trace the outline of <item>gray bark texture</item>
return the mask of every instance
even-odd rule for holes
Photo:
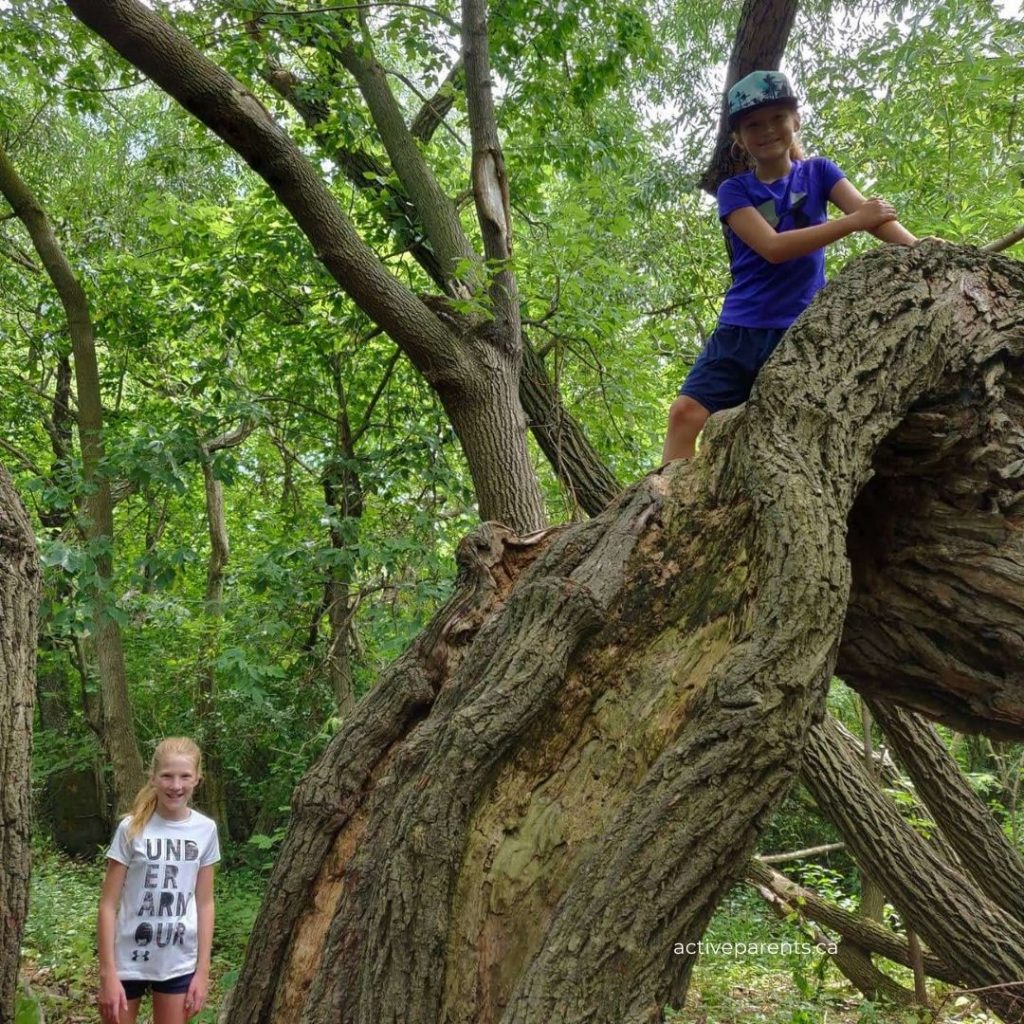
[[[871,703],[873,713],[891,746],[912,779],[915,789],[950,844],[954,848],[963,867],[987,896],[1020,922],[1024,923],[1024,863],[985,803],[970,786],[933,726],[912,712],[881,701]]]
[[[880,793],[858,759],[850,757],[829,718],[809,731],[802,776],[820,808],[842,834],[852,855],[881,885],[909,928],[914,930],[942,960],[953,965],[989,1009],[1012,1024],[1024,1021],[1024,925],[991,899],[969,877],[948,863],[901,817],[895,803]]]
[[[31,848],[31,759],[37,634],[36,621],[40,577],[33,530],[6,470],[0,465],[0,780],[0,922],[0,1024],[11,1024],[14,1018],[21,940],[28,907]]]
[[[1020,506],[1022,480],[1009,471],[1023,456],[1015,402],[1024,365],[1024,267],[1002,257],[927,242],[914,248],[887,247],[860,258],[823,291],[764,368],[747,407],[713,418],[700,456],[644,478],[588,523],[521,537],[489,524],[463,540],[456,594],[360,705],[294,794],[294,813],[225,1022],[551,1024],[650,1021],[684,996],[693,962],[673,954],[673,943],[699,939],[719,898],[743,872],[757,835],[798,771],[811,724],[820,720],[850,600],[867,601],[846,550],[866,486],[907,473],[958,489],[967,467],[979,516],[1008,520]],[[1024,732],[1024,686],[1012,684],[1016,650],[1008,631],[1007,642],[968,647],[958,662],[979,695],[998,687],[1000,720]],[[975,613],[973,596],[958,592],[936,609],[945,627]],[[932,431],[937,451],[921,447],[920,417],[962,428],[951,458],[944,431]],[[891,502],[880,537],[919,508]],[[994,957],[986,976],[1010,982],[1015,956]],[[898,883],[857,850],[858,859],[892,893]],[[892,618],[884,587],[870,590],[880,619]],[[960,417],[964,393],[972,395],[972,416]],[[935,951],[928,922],[912,919]]]

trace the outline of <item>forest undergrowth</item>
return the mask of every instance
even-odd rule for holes
[[[722,903],[704,937],[705,950],[696,967],[686,1009],[666,1012],[667,1024],[940,1024],[996,1024],[996,1019],[984,1013],[972,997],[937,988],[932,992],[935,1009],[914,1011],[868,1002],[846,982],[824,954],[797,952],[806,938],[795,924],[772,917],[753,892],[741,884]],[[100,1024],[95,1002],[99,979],[95,947],[95,913],[104,870],[102,855],[88,863],[67,858],[48,844],[35,848],[29,916],[24,940],[18,1009],[15,1024]],[[193,1020],[199,1024],[214,1024],[222,1000],[236,978],[266,882],[263,873],[250,867],[230,867],[218,873],[216,884],[216,926],[208,1006]],[[149,1024],[151,1017],[145,1003],[138,1024]],[[899,981],[912,986],[909,972],[901,970]],[[757,946],[758,953],[738,953]]]

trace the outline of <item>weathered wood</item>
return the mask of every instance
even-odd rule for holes
[[[902,425],[929,413],[955,415],[965,391],[977,397],[957,447],[996,474],[982,479],[991,516],[1007,516],[1020,482],[997,473],[1018,458],[1001,404],[1024,363],[1024,269],[1010,260],[929,244],[863,256],[821,294],[767,365],[746,409],[714,418],[701,457],[645,478],[589,523],[543,534],[525,549],[492,527],[465,542],[463,588],[357,711],[298,791],[293,821],[226,1020],[462,1024],[648,1020],[684,994],[692,961],[672,954],[674,942],[698,939],[722,893],[742,871],[760,829],[799,768],[808,726],[821,716],[850,593],[846,522],[871,475],[896,478],[905,464],[919,477],[927,452],[907,459]],[[962,663],[980,691],[1012,654],[991,645],[970,647]],[[1000,716],[1023,723],[1024,691],[1001,680]],[[944,610],[946,620],[973,615],[972,598],[964,592]],[[960,460],[936,459],[933,471],[959,480]],[[892,530],[917,507],[891,504]],[[873,590],[879,616],[892,612]]]

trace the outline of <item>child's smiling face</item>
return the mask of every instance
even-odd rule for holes
[[[735,135],[742,147],[757,161],[774,159],[788,153],[800,124],[799,115],[791,106],[783,103],[772,103],[743,114],[737,119]]]
[[[199,781],[194,760],[186,755],[172,754],[162,759],[156,772],[151,780],[157,794],[157,810],[161,817],[171,820],[180,820],[189,814],[189,804],[194,790]]]

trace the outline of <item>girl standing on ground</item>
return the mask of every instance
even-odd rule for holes
[[[143,994],[151,986],[153,993],[154,1024],[181,1024],[201,1010],[207,997],[214,918],[213,866],[220,858],[216,823],[189,806],[191,797],[201,778],[201,753],[195,742],[184,737],[165,738],[154,751],[149,780],[136,797],[131,813],[120,822],[107,855],[107,867],[98,912],[98,943],[101,983],[98,1002],[103,1024],[135,1024]]]
[[[865,199],[832,161],[819,157],[805,159],[794,137],[800,126],[796,96],[785,74],[777,71],[756,71],[735,84],[728,92],[728,122],[734,141],[754,168],[724,181],[717,192],[719,218],[724,224],[732,277],[717,327],[705,345],[671,406],[662,463],[693,456],[697,436],[711,413],[739,405],[747,400],[757,373],[788,328],[824,284],[824,247],[854,232],[867,231],[886,242],[911,246],[918,240],[897,222],[895,209],[881,198]],[[836,205],[845,215],[829,221],[826,203]]]

